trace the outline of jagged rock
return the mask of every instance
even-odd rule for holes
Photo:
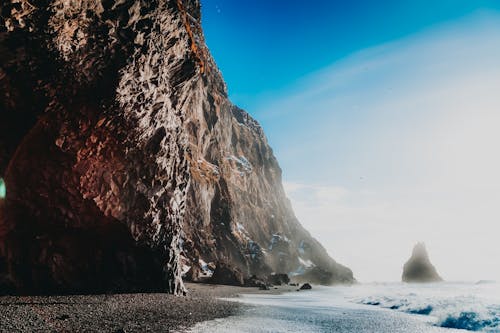
[[[266,284],[263,279],[258,278],[256,275],[252,275],[251,277],[245,279],[244,282],[245,286],[250,287],[256,287],[267,286],[267,282]]]
[[[244,286],[245,284],[243,273],[237,268],[230,265],[230,264],[223,262],[219,262],[216,267],[211,278],[208,281],[208,283],[215,284],[219,284],[239,286]]]
[[[267,281],[272,285],[285,285],[289,283],[290,281],[290,279],[288,275],[283,273],[279,274],[272,274],[268,276]]]
[[[194,265],[190,267],[185,276],[183,276],[184,279],[190,282],[202,282],[203,280],[202,276],[201,278],[202,272],[200,268],[198,265]]]
[[[247,287],[256,287],[260,289],[261,290],[269,290],[270,288],[268,284],[269,283],[267,283],[261,279],[259,279],[256,275],[252,275],[250,278],[246,279],[245,280],[245,284],[243,284]]]
[[[303,290],[308,290],[312,289],[312,287],[309,283],[305,283],[298,289]]]
[[[435,268],[431,263],[426,249],[424,243],[419,243],[415,245],[413,250],[412,255],[409,260],[405,263],[402,276],[402,282],[435,282],[442,281],[442,279],[437,272]]]
[[[209,277],[213,270],[205,263],[226,261],[246,275],[265,276],[271,272],[305,272],[300,263],[305,261],[330,274],[331,278],[313,282],[353,282],[352,272],[330,258],[324,249],[297,221],[281,184],[281,171],[261,127],[246,112],[231,104],[227,97],[226,86],[204,42],[200,19],[199,0],[116,0],[48,1],[6,0],[0,2],[0,175],[5,181],[7,194],[0,204],[0,294],[12,290],[17,293],[56,293],[166,290],[180,295],[186,290],[182,282],[183,266],[198,266],[191,272]]]

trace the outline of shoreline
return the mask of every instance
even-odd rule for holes
[[[0,296],[0,331],[19,332],[45,331],[58,332],[142,332],[147,331],[160,332],[181,331],[186,330],[198,323],[219,318],[228,317],[239,313],[249,305],[224,299],[238,297],[242,294],[277,294],[293,289],[289,286],[284,286],[269,290],[262,290],[252,287],[243,287],[194,283],[186,283],[189,292],[187,296],[176,296],[160,293],[150,293],[95,295],[33,296]]]
[[[463,317],[462,313],[466,313],[478,300],[474,298],[461,299],[460,303],[469,300],[456,311],[456,296],[470,293],[470,284],[458,285],[453,284],[435,285],[445,296],[435,297],[433,288],[397,283],[380,288],[378,284],[361,286],[357,289],[343,288],[313,287],[312,292],[295,292],[296,288],[288,285],[274,287],[270,290],[260,290],[254,287],[238,287],[234,286],[188,283],[189,296],[176,296],[159,293],[146,294],[140,293],[132,294],[56,296],[0,296],[0,332],[186,332],[209,333],[216,332],[231,333],[236,331],[265,333],[270,331],[291,332],[295,331],[357,333],[371,333],[373,327],[379,327],[381,332],[409,333],[430,332],[434,333],[459,332],[454,329],[468,329],[476,327],[498,327],[498,314],[477,311],[471,316]],[[491,295],[492,289],[484,287],[476,295]],[[493,305],[500,310],[499,303],[493,303],[484,297],[484,307]]]

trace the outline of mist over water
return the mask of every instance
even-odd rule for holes
[[[297,83],[260,112],[272,146],[284,170],[285,188],[298,218],[308,231],[323,244],[335,260],[351,268],[359,281],[391,281],[400,276],[402,263],[406,260],[412,245],[419,241],[426,242],[433,262],[444,280],[500,279],[500,265],[491,265],[491,258],[500,258],[500,248],[497,244],[500,190],[500,160],[496,146],[500,139],[500,96],[497,91],[500,84],[500,44],[496,42],[500,35],[500,15],[496,13],[474,15],[386,44],[360,51]]]
[[[461,332],[465,331],[500,332],[500,287],[497,283],[442,283],[419,285],[396,283],[377,283],[351,286],[327,287],[316,287],[311,291],[291,292],[280,295],[246,295],[234,300],[253,305],[241,315],[201,323],[194,327],[190,332],[354,332],[392,332],[414,333],[419,332]]]

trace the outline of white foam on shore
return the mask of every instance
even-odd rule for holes
[[[465,328],[459,326],[473,319],[474,315],[463,314],[459,307],[468,305],[475,313],[481,313],[486,308],[473,304],[491,304],[482,297],[490,293],[485,289],[497,287],[477,287],[473,284],[410,285],[398,283],[391,284],[371,284],[348,287],[313,287],[313,291],[290,292],[279,295],[263,294],[249,294],[232,300],[252,305],[240,315],[200,323],[188,331],[193,333],[208,332],[327,332],[359,333],[388,332],[393,333],[464,332],[454,328]],[[447,307],[439,307],[454,302],[459,315],[454,317]],[[493,326],[469,327],[487,332],[500,332]],[[433,310],[422,310],[428,306],[427,297],[434,297]],[[464,293],[465,289],[472,292],[468,294]]]
[[[413,314],[429,316],[434,324],[438,326],[472,331],[495,332],[500,332],[500,286],[495,283],[482,283],[478,284],[464,283],[438,283],[423,285],[401,284],[389,284],[370,287],[365,287],[365,295],[352,298],[355,302]],[[367,297],[366,293],[371,289]]]

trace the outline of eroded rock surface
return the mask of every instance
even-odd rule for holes
[[[49,0],[43,1],[7,0],[0,3],[0,176],[5,180],[7,197],[0,200],[0,292],[29,293],[167,290],[173,293],[184,293],[182,275],[190,276],[192,280],[208,280],[219,263],[228,263],[246,276],[264,276],[272,272],[302,275],[317,267],[331,275],[328,283],[353,281],[352,272],[329,257],[324,249],[297,221],[281,184],[281,171],[260,125],[228,100],[225,84],[205,45],[200,24],[200,5],[198,0]]]
[[[404,282],[415,282],[420,283],[433,282],[437,282],[442,281],[442,279],[437,272],[436,268],[431,263],[425,246],[422,242],[415,245],[413,250],[412,255],[409,260],[405,263],[403,271],[402,280]]]

